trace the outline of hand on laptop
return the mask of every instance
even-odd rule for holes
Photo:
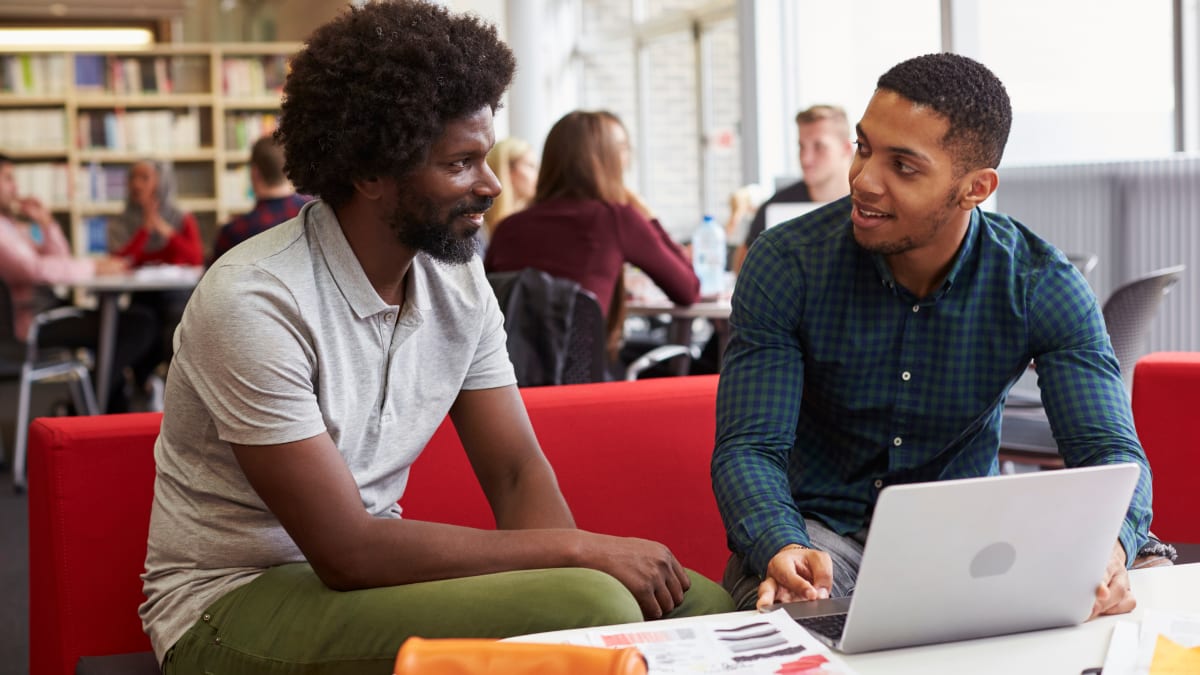
[[[770,561],[764,579],[759,586],[756,607],[760,610],[768,609],[772,604],[828,598],[832,585],[832,562],[828,553],[794,544],[782,548]]]
[[[1127,570],[1127,555],[1119,540],[1115,545],[1105,572],[1105,580],[1097,589],[1096,598],[1090,619],[1102,615],[1119,614],[1128,613],[1136,607],[1136,600],[1130,588],[1130,583]]]

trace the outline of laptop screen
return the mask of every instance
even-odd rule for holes
[[[765,215],[765,228],[769,229],[777,225],[805,214],[823,205],[821,202],[782,202],[767,204]]]

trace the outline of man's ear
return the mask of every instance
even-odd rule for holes
[[[998,174],[996,170],[991,168],[982,168],[967,173],[960,183],[962,191],[958,204],[959,208],[969,211],[978,206],[994,193],[998,185]]]
[[[377,177],[354,179],[353,184],[357,192],[367,199],[372,200],[377,200],[381,198],[384,191],[382,178]]]

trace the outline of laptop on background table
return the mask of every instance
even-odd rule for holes
[[[846,654],[991,636],[1077,624],[1087,620],[1137,482],[1140,467],[1129,463],[990,477],[890,486],[883,490],[876,505],[853,597],[784,604],[780,607],[821,641]]]

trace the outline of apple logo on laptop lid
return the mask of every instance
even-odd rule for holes
[[[1006,542],[996,542],[981,549],[973,558],[970,565],[970,575],[974,578],[978,578],[1001,575],[1009,571],[1012,567],[1016,558],[1016,550],[1012,545]]]

